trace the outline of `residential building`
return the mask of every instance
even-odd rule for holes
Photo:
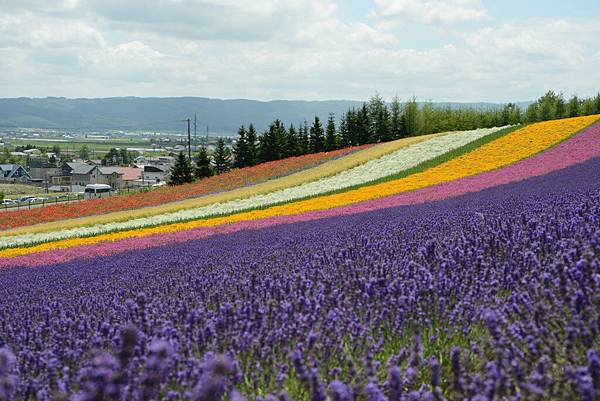
[[[32,178],[22,165],[14,164],[0,164],[0,180],[4,181],[13,182],[26,182]]]
[[[168,166],[150,165],[145,165],[143,172],[143,181],[146,183],[155,184],[166,181],[168,178],[169,168]]]
[[[44,158],[31,158],[28,163],[29,170],[29,174],[33,180],[41,180],[50,182],[54,176],[57,176],[61,174],[61,170],[57,167]]]
[[[69,162],[64,164],[61,172],[61,176],[57,177],[53,177],[53,184],[58,185],[69,185],[79,190],[90,184],[106,184],[115,189],[121,189],[123,186],[123,171],[118,167],[98,166],[93,164],[81,163],[73,163]]]

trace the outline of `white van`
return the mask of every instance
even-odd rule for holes
[[[84,195],[86,199],[95,198],[107,197],[111,195],[112,189],[110,185],[104,184],[89,184],[85,186]]]

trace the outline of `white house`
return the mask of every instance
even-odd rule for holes
[[[143,173],[143,181],[147,183],[158,183],[166,181],[168,178],[169,167],[167,166],[149,165],[145,165]]]

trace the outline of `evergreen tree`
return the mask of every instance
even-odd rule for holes
[[[381,96],[377,95],[370,99],[368,104],[370,137],[368,142],[380,142],[390,140],[390,125],[389,112],[384,100]]]
[[[563,97],[561,95],[557,100],[556,104],[555,105],[555,118],[558,119],[564,118],[566,114],[566,105]]]
[[[324,151],[325,140],[324,135],[324,131],[318,116],[315,116],[315,119],[310,129],[309,147],[310,153],[316,153]]]
[[[569,100],[567,108],[567,113],[568,117],[576,117],[580,115],[580,101],[577,95],[575,95]]]
[[[248,160],[248,166],[256,165],[259,161],[258,135],[253,125],[254,124],[250,124],[247,133],[246,137]]]
[[[538,121],[538,111],[539,107],[537,102],[534,102],[529,105],[526,112],[526,117],[525,117],[527,122],[534,122]]]
[[[358,144],[362,145],[370,142],[372,137],[368,108],[366,103],[363,103],[362,108],[358,110],[356,117]]]
[[[55,154],[57,158],[61,156],[61,150],[59,145],[53,145],[52,148],[51,152]]]
[[[277,119],[270,125],[268,130],[263,133],[260,138],[260,158],[261,162],[267,162],[281,159],[283,156],[283,147],[285,143],[286,137],[285,129],[281,121]]]
[[[194,175],[199,179],[209,177],[213,175],[213,171],[208,154],[207,150],[205,146],[201,146],[198,151],[196,163],[196,167],[194,170]]]
[[[326,129],[325,146],[325,150],[329,151],[334,150],[338,147],[338,137],[336,131],[335,121],[335,117],[334,113],[330,113],[329,116]]]
[[[551,90],[545,93],[537,102],[538,104],[538,118],[540,121],[544,121],[556,118],[556,114],[557,103],[560,98],[562,98],[562,94],[557,94]]]
[[[591,115],[595,113],[595,107],[594,100],[591,98],[586,98],[588,99],[584,99],[581,103],[580,111],[580,115]]]
[[[413,96],[405,105],[403,114],[405,118],[405,128],[406,136],[414,136],[418,132],[417,125],[419,110],[415,97]]]
[[[594,99],[595,109],[595,114],[600,114],[600,93],[598,93]]]
[[[298,136],[299,152],[301,154],[305,154],[309,153],[309,130],[307,121],[305,120],[299,129],[299,138]]]
[[[176,159],[175,163],[172,168],[170,174],[168,183],[171,185],[179,185],[192,182],[193,180],[192,169],[190,164],[187,158],[182,151],[180,152]]]
[[[347,137],[348,135],[349,146],[359,145],[360,132],[359,115],[357,111],[353,108],[354,109],[349,110],[346,116],[346,128],[348,131]]]
[[[390,128],[391,139],[398,139],[402,137],[402,112],[400,102],[398,96],[395,96],[392,101],[391,107]]]
[[[348,113],[347,113],[342,116],[342,117],[339,128],[339,134],[340,146],[343,148],[347,147],[352,146],[352,140],[350,136],[350,132],[348,128]]]
[[[238,133],[239,137],[234,147],[233,152],[235,160],[234,161],[234,166],[238,168],[246,167],[251,165],[250,157],[249,153],[247,136],[247,132],[243,125],[239,128]]]
[[[409,136],[407,125],[406,113],[402,113],[400,120],[400,138],[404,138]]]
[[[299,134],[295,128],[293,124],[290,124],[288,131],[287,152],[288,156],[298,156],[302,154],[300,147],[300,141]]]
[[[231,165],[231,153],[230,149],[226,146],[223,138],[219,138],[214,154],[214,160],[215,170],[216,174],[221,174],[226,171],[230,170]]]

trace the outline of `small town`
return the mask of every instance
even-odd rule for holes
[[[209,152],[214,151],[218,138],[213,136],[199,138],[196,133],[188,146],[185,134],[136,133],[127,135],[121,132],[110,135],[103,134],[71,133],[47,130],[11,129],[0,133],[0,211],[36,207],[57,203],[112,196],[139,191],[147,191],[167,184],[176,155],[181,152],[187,154],[190,148],[193,164],[199,149],[204,148]],[[224,137],[224,143],[234,143],[230,137]]]

